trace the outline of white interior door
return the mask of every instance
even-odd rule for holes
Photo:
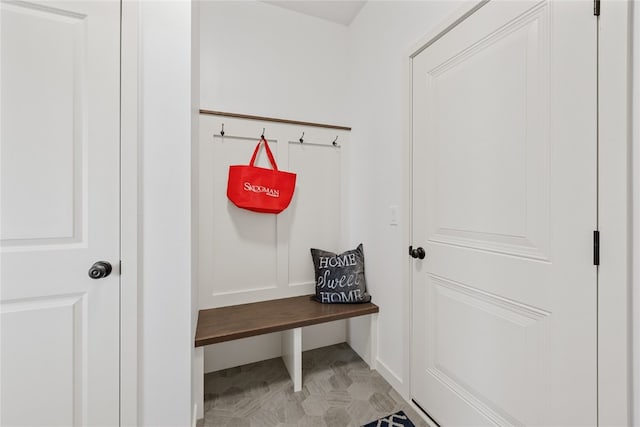
[[[1,6],[1,265],[1,394],[0,423],[4,426],[25,425],[42,426],[119,425],[119,85],[120,3],[116,1],[86,2],[24,2],[2,1]],[[93,263],[101,260],[113,264],[114,271],[107,277],[94,280],[87,275]]]
[[[413,61],[413,180],[412,245],[424,247],[426,258],[413,260],[412,398],[442,425],[595,425],[597,421],[596,335],[597,269],[593,264],[592,234],[596,227],[597,20],[590,1],[490,1],[423,50]]]

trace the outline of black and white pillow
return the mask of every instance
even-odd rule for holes
[[[338,254],[318,249],[310,249],[315,268],[316,286],[315,300],[322,303],[360,303],[369,302],[371,298],[366,289],[363,246],[361,243],[357,248]]]

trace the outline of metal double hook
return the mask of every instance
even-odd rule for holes
[[[339,146],[337,142],[338,138],[338,136],[335,136],[337,137],[333,140],[332,144],[334,147],[338,147]],[[304,143],[304,138],[305,132],[302,132],[302,134],[300,138],[299,137],[299,141],[301,144]]]

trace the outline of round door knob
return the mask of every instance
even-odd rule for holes
[[[409,253],[411,257],[419,259],[424,259],[426,255],[426,254],[425,250],[421,247],[420,247],[414,249],[411,245],[409,248]]]
[[[100,279],[108,276],[112,272],[112,267],[110,263],[105,261],[96,261],[91,267],[88,272],[89,277],[93,279]]]

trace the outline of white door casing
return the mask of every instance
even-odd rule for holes
[[[116,1],[100,2],[6,2],[1,3],[2,39],[1,229],[1,375],[2,387],[0,424],[5,425],[119,425],[119,141],[120,3]],[[89,267],[98,260],[110,262],[114,270],[109,277],[93,281],[87,274]]]
[[[488,2],[413,57],[413,184],[412,245],[425,247],[427,259],[413,261],[412,397],[437,421],[444,425],[524,424],[589,425],[596,424],[597,396],[596,334],[597,270],[592,264],[592,233],[596,226],[596,110],[597,30],[591,2]]]

